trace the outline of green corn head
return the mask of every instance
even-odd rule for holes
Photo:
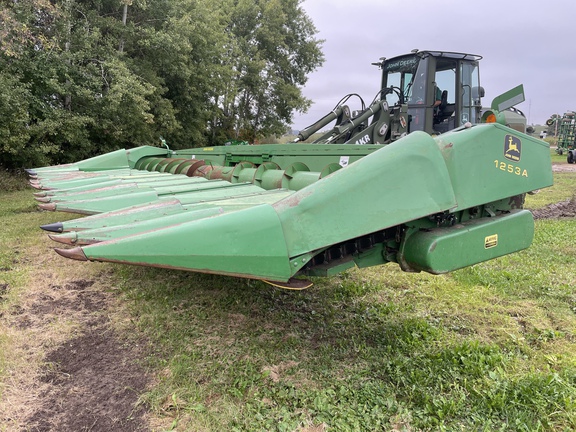
[[[533,240],[534,224],[531,212],[523,210],[524,194],[553,184],[549,149],[546,143],[496,123],[460,128],[434,138],[423,132],[414,132],[388,145],[287,144],[227,146],[176,151],[148,146],[127,150],[121,150],[71,164],[29,170],[32,186],[40,190],[36,195],[42,209],[78,213],[89,216],[43,226],[53,240],[72,247],[55,249],[63,257],[80,260],[116,262],[237,276],[262,280],[287,288],[309,287],[306,276],[329,276],[354,266],[364,267],[396,262],[406,271],[426,271],[437,275],[527,248]]]

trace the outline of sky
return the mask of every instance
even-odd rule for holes
[[[489,106],[493,98],[519,84],[523,84],[526,101],[516,106],[525,113],[529,124],[543,124],[552,115],[576,109],[576,0],[499,0],[484,0],[475,2],[468,0],[305,0],[300,4],[319,31],[315,38],[324,40],[322,48],[325,58],[323,65],[310,75],[302,93],[314,102],[306,115],[296,113],[293,126],[297,130],[305,128],[333,109],[341,98],[350,93],[358,93],[368,105],[379,90],[381,72],[372,63],[383,57],[389,58],[407,53],[413,49],[463,52],[480,55],[480,81],[485,90],[483,106]]]

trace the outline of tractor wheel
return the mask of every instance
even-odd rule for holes
[[[568,164],[571,164],[575,163],[574,153],[573,151],[569,151],[567,155],[567,160]]]
[[[557,151],[557,152],[560,156],[563,155],[563,150],[562,148],[558,148]]]

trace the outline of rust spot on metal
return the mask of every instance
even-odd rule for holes
[[[210,178],[210,174],[213,169],[213,165],[204,165],[199,167],[190,175],[191,169],[189,169],[187,175],[190,176]]]
[[[103,176],[101,173],[80,171],[75,171],[73,172],[63,173],[51,179],[54,181],[67,181],[81,179],[99,177]]]
[[[271,205],[277,210],[284,208],[294,207],[298,206],[303,199],[313,194],[310,192],[304,193],[300,192],[292,194],[285,198]]]
[[[189,177],[197,176],[199,176],[195,174],[197,170],[201,167],[205,166],[205,162],[204,160],[200,160],[192,159],[193,162],[186,171],[181,173],[184,174]]]
[[[227,167],[219,166],[213,166],[211,171],[210,174],[210,179],[222,179],[223,177],[224,172],[226,168]]]
[[[88,239],[89,238],[80,238],[75,241],[75,244],[81,246],[86,246],[99,243],[103,241],[92,238]]]
[[[99,214],[99,212],[88,210],[80,209],[73,207],[64,207],[61,203],[61,205],[55,208],[55,210],[62,212],[72,213],[79,214],[88,215],[92,215]],[[107,213],[102,213],[105,214]]]
[[[287,207],[295,207],[299,205],[300,201],[300,197],[298,196],[291,195],[283,200],[273,205],[280,204],[280,202],[282,206]]]
[[[195,159],[184,159],[184,161],[177,165],[172,171],[175,174],[179,174],[186,175],[186,174],[188,170],[194,163],[199,162]]]
[[[73,238],[50,234],[50,235],[47,236],[52,240],[56,242],[68,245],[74,245],[76,241],[77,240]]]
[[[47,203],[45,204],[39,204],[38,207],[43,210],[51,211],[55,211],[56,209],[56,204],[52,203]]]
[[[74,247],[76,248],[68,249],[54,248],[55,251],[60,255],[66,258],[82,261],[88,261],[88,259],[84,253],[81,247]]]

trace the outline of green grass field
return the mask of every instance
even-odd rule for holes
[[[155,375],[154,386],[140,398],[165,428],[180,431],[331,431],[418,430],[551,431],[576,429],[576,246],[574,239],[576,220],[536,220],[536,236],[530,249],[442,276],[402,273],[396,265],[349,271],[329,279],[314,279],[315,286],[303,292],[283,291],[255,281],[149,268],[107,264],[88,271],[105,272],[126,310],[117,319],[117,327],[148,343],[148,355],[140,360]],[[37,227],[68,215],[38,212],[30,190],[19,190],[17,179],[12,192],[0,192],[0,287],[9,285],[12,289],[0,298],[0,314],[25,298],[31,266],[25,259],[30,250],[49,240]],[[526,207],[536,208],[574,196],[576,173],[558,172],[553,187],[527,197]],[[8,355],[12,341],[0,332],[0,381],[16,357]]]

